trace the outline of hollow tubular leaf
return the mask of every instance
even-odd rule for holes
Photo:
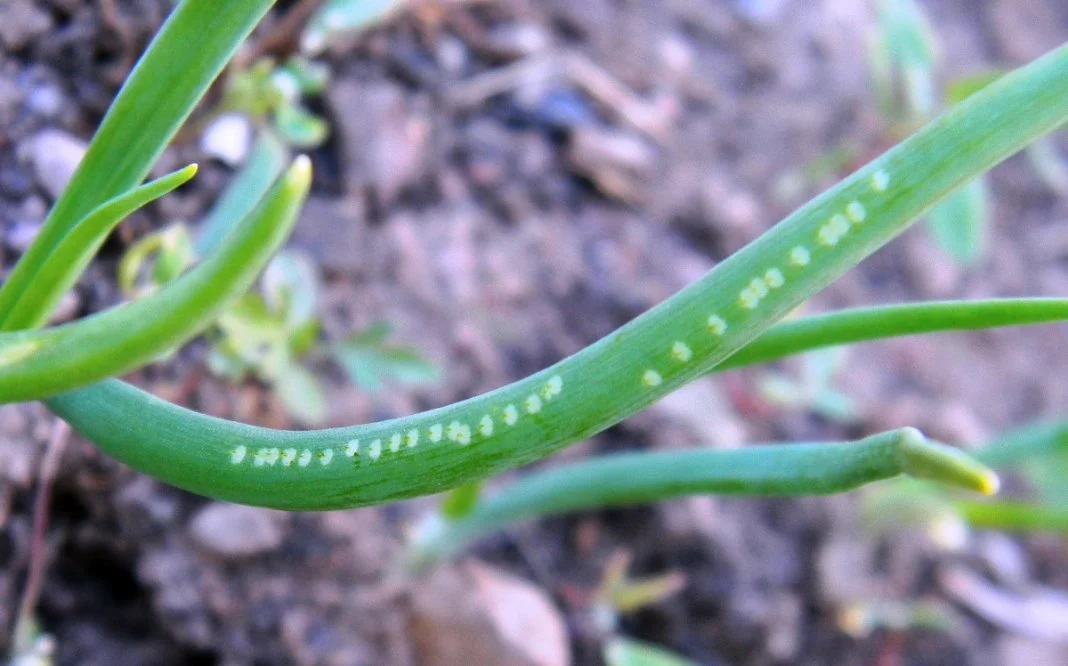
[[[64,236],[83,218],[99,205],[135,187],[143,178],[226,63],[275,0],[183,0],[169,17],[131,73],[103,120],[74,176],[50,212],[35,242],[16,265],[0,292],[0,328],[10,329],[7,323],[11,311]]]
[[[195,249],[198,256],[205,256],[219,244],[237,220],[243,219],[285,168],[288,157],[288,150],[270,131],[264,130],[260,134],[244,165],[202,222],[195,241]]]
[[[0,401],[21,401],[39,398],[86,385],[140,366],[194,335],[211,322],[231,299],[246,291],[267,262],[288,237],[310,184],[311,168],[307,157],[300,157],[248,217],[225,239],[220,249],[199,266],[149,298],[124,305],[70,324],[38,331],[19,331],[0,334]]]
[[[78,223],[56,246],[49,258],[14,305],[4,325],[5,330],[36,328],[44,324],[63,295],[72,287],[112,230],[127,216],[148,203],[165,195],[191,179],[197,171],[197,165],[193,164],[116,197],[97,207]]]
[[[1068,321],[1068,299],[1050,298],[1023,298],[1019,299],[992,299],[967,302],[951,301],[893,305],[845,310],[778,323],[712,370],[718,372],[739,367],[762,363],[821,348],[909,335]]]
[[[995,473],[962,455],[958,450],[926,440],[916,429],[906,428],[877,434],[854,443],[819,443],[756,446],[742,449],[647,452],[606,456],[534,473],[485,500],[459,520],[442,522],[437,532],[415,548],[420,552],[416,559],[434,558],[453,553],[478,536],[520,520],[576,510],[624,504],[655,502],[686,495],[705,494],[767,496],[815,495],[848,491],[870,482],[906,474],[989,493],[998,487]]]
[[[906,228],[919,215],[967,181],[1068,118],[1068,50],[1065,46],[980,91],[802,208],[712,270],[708,275],[603,339],[539,373],[481,396],[412,416],[354,427],[298,432],[271,430],[199,415],[112,380],[48,400],[50,408],[104,450],[137,469],[191,491],[237,502],[289,509],[318,510],[359,506],[439,492],[543,457],[606,428],[712,369],[800,304]]]

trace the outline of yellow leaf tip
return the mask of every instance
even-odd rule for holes
[[[307,190],[310,186],[312,178],[312,164],[310,159],[307,155],[301,154],[294,159],[287,174],[287,178],[292,188],[301,191]]]
[[[1000,491],[1001,483],[1000,479],[994,471],[990,470],[985,470],[980,476],[978,480],[978,491],[984,495],[990,496],[994,496]]]

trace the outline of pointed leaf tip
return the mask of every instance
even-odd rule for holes
[[[916,428],[904,428],[899,431],[899,451],[901,468],[904,473],[919,478],[927,479],[989,495],[996,494],[1001,484],[996,474],[988,467],[961,450],[929,440]]]

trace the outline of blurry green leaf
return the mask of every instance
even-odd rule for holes
[[[366,330],[352,335],[341,343],[334,345],[332,352],[338,363],[345,369],[353,383],[369,392],[380,391],[383,384],[390,381],[403,384],[415,384],[431,382],[440,378],[437,368],[427,361],[414,349],[386,344],[385,339],[390,332],[388,324],[376,324]]]
[[[287,100],[272,78],[276,62],[269,58],[263,58],[247,69],[238,71],[230,78],[221,105],[222,109],[242,112],[256,119],[266,118],[276,107]]]
[[[318,341],[321,325],[320,319],[315,318],[311,318],[299,325],[290,332],[289,339],[289,349],[290,353],[294,358],[298,358],[306,354],[312,350]]]
[[[913,0],[881,0],[878,5],[879,13],[879,37],[874,41],[869,54],[869,64],[878,95],[885,110],[888,106],[892,117],[903,115],[912,123],[922,122],[934,115],[937,101],[934,74],[938,61],[937,44],[929,21],[918,3]],[[899,93],[903,96],[904,110],[898,111],[895,102]]]
[[[481,492],[483,480],[476,480],[457,487],[447,493],[440,506],[441,515],[451,520],[460,520],[469,514],[477,505]]]
[[[953,80],[946,85],[945,94],[946,104],[951,105],[958,104],[1001,77],[1005,72],[996,70],[982,72]]]
[[[371,346],[383,344],[393,331],[392,325],[386,321],[379,321],[371,324],[361,331],[353,333],[347,338],[347,343],[351,345],[362,346]]]
[[[1028,478],[1038,494],[1040,501],[1047,504],[1059,506],[1068,506],[1068,450],[1063,450],[1040,459],[1028,460],[1019,468]]]
[[[160,286],[168,284],[184,272],[194,261],[194,254],[191,236],[185,225],[177,224],[170,227],[162,232],[162,238],[152,275],[153,281]]]
[[[174,280],[193,264],[195,258],[190,235],[184,224],[178,223],[165,229],[150,233],[137,241],[127,249],[120,261],[118,272],[118,281],[121,291],[128,297],[140,297],[152,293]],[[142,280],[147,282],[140,284]]]
[[[290,145],[301,148],[315,148],[322,144],[326,139],[329,133],[329,126],[323,119],[305,109],[297,103],[279,105],[275,110],[274,117],[275,126],[282,138]]]
[[[985,178],[976,178],[951,195],[928,213],[927,222],[935,240],[949,255],[962,265],[971,266],[982,260],[985,255],[988,218],[988,196]]]
[[[289,159],[288,150],[270,131],[262,130],[245,163],[229,184],[201,223],[195,241],[196,253],[200,256],[205,256],[213,250],[241,219],[249,213],[279,175]]]
[[[288,328],[295,329],[315,317],[320,279],[316,265],[305,255],[290,251],[284,251],[275,257],[265,270],[261,283],[264,300],[269,308],[278,315]]]
[[[299,364],[292,363],[283,365],[280,369],[273,385],[274,391],[285,404],[290,413],[307,423],[312,424],[320,423],[325,419],[327,411],[325,394],[317,378],[309,371]]]
[[[694,662],[660,647],[647,643],[623,637],[613,637],[605,643],[603,651],[603,658],[607,666],[697,666]]]
[[[314,62],[299,56],[293,56],[278,71],[292,77],[303,95],[318,95],[325,91],[330,79],[330,68],[323,63]]]
[[[307,55],[318,55],[337,40],[370,27],[404,5],[404,0],[327,0],[310,19],[301,38],[301,51]]]
[[[849,396],[831,389],[824,389],[813,396],[810,402],[810,406],[813,411],[828,420],[840,423],[848,423],[855,422],[859,417],[858,411],[854,402]]]
[[[859,416],[854,403],[849,397],[834,389],[832,385],[833,376],[844,360],[848,351],[842,347],[828,347],[803,354],[801,377],[795,379],[776,373],[763,377],[758,385],[761,396],[770,403],[782,408],[792,410],[803,409],[812,411],[829,420],[844,423],[854,422]]]

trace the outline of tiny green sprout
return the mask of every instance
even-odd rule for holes
[[[303,105],[303,97],[320,94],[329,81],[329,73],[325,66],[295,57],[279,67],[271,58],[263,58],[246,70],[235,73],[231,78],[217,113],[237,112],[245,114],[258,123],[269,121],[279,137],[289,145],[298,148],[313,148],[323,143],[329,134],[329,127],[326,121],[310,111]]]
[[[301,52],[308,56],[317,56],[336,44],[375,26],[395,12],[403,8],[406,3],[402,0],[326,0],[311,17],[301,37]]]
[[[856,422],[858,415],[857,408],[849,397],[833,387],[833,376],[844,363],[847,351],[835,346],[808,353],[801,357],[802,365],[800,375],[797,379],[781,373],[774,373],[761,378],[759,385],[760,394],[764,399],[781,408],[793,410],[809,410],[829,420],[844,423]]]
[[[342,341],[333,345],[329,353],[347,373],[354,384],[371,393],[381,391],[384,385],[391,382],[406,385],[415,385],[435,382],[440,379],[440,373],[436,366],[427,361],[416,349],[388,342],[393,327],[387,322],[375,322],[363,330],[352,334]]]
[[[958,104],[997,79],[1001,72],[983,72],[951,82],[940,92],[935,83],[935,72],[939,64],[939,48],[935,34],[926,15],[915,0],[882,0],[879,4],[879,32],[871,44],[871,74],[878,102],[889,124],[891,136],[904,136],[934,116],[940,107]],[[963,266],[975,266],[984,258],[987,248],[989,197],[984,177],[972,181],[931,209],[926,220],[935,242],[954,260]]]
[[[607,666],[696,666],[695,663],[664,648],[646,642],[620,636],[615,636],[606,641],[603,647],[602,656]]]

